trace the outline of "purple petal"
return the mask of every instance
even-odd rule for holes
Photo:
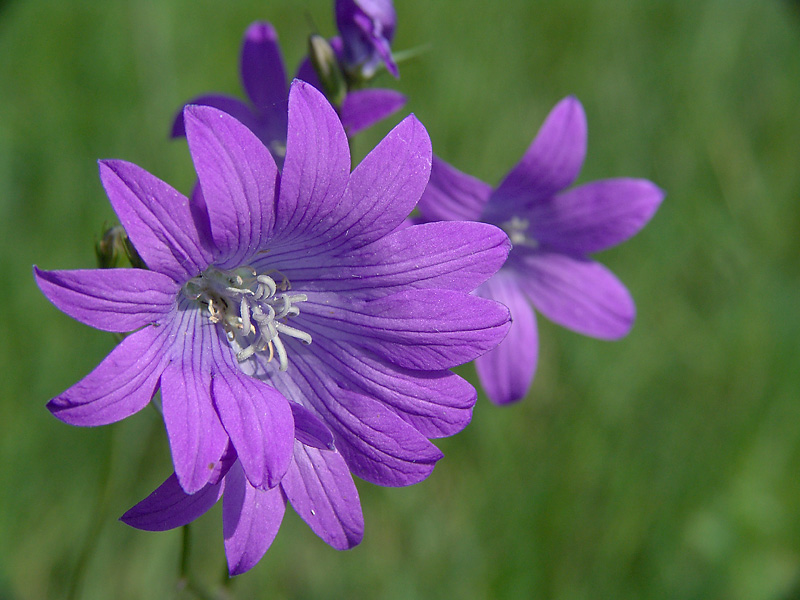
[[[510,270],[504,269],[478,289],[477,294],[500,302],[509,308],[512,319],[512,325],[505,339],[494,349],[476,359],[475,363],[481,384],[490,400],[496,404],[502,405],[518,401],[525,397],[533,379],[538,357],[538,340],[535,316],[528,300],[520,289],[514,275]]]
[[[504,337],[510,325],[509,311],[498,303],[463,293],[446,290],[409,290],[357,305],[353,303],[346,306],[319,305],[310,301],[304,304],[304,315],[316,315],[321,326],[335,329],[342,337],[368,348],[389,361],[406,368],[425,370],[447,369],[471,361],[497,345]]]
[[[122,161],[99,161],[100,177],[110,201],[123,226],[139,254],[151,270],[165,274],[182,284],[203,271],[211,262],[211,255],[202,242],[193,219],[188,199],[167,184],[136,165]]]
[[[433,157],[430,180],[417,206],[423,218],[428,221],[455,220],[463,220],[474,221],[479,220],[492,191],[491,186],[456,169],[435,155]]]
[[[326,419],[338,434],[336,441],[337,448],[354,474],[377,485],[394,487],[416,484],[429,476],[438,460],[443,457],[442,452],[413,427],[401,419],[386,407],[371,398],[341,389],[335,402],[327,402],[326,407],[330,412]]]
[[[470,421],[477,393],[471,384],[449,371],[412,371],[394,365],[350,343],[327,339],[321,334],[311,333],[315,341],[310,348],[320,361],[319,367],[332,373],[349,388],[382,402],[427,438],[437,438],[452,435],[462,430]]]
[[[236,462],[226,477],[226,486],[223,502],[223,531],[225,548],[230,576],[246,572],[256,564],[268,549],[278,532],[285,510],[285,498],[280,487],[264,490],[257,489],[250,485],[244,474],[240,464]]]
[[[128,336],[87,376],[48,403],[49,410],[59,419],[69,424],[83,426],[95,426],[109,424],[123,419],[137,412],[149,403],[156,391],[163,368],[164,347],[168,342],[167,327],[148,326]]]
[[[190,495],[204,487],[214,474],[228,443],[228,437],[219,420],[211,400],[211,372],[199,370],[198,348],[191,348],[192,336],[184,336],[186,362],[174,362],[167,366],[162,375],[161,384],[163,413],[177,476],[183,489]]]
[[[330,214],[337,226],[328,235],[335,233],[346,237],[348,245],[353,247],[371,242],[396,229],[410,213],[419,199],[428,181],[431,159],[431,141],[424,126],[411,114],[394,128],[364,159],[352,173],[347,187],[348,193]]]
[[[617,339],[630,332],[635,316],[635,306],[627,289],[608,269],[596,262],[555,252],[537,251],[515,256],[513,267],[517,272],[517,279],[537,310],[552,321],[582,334],[603,339]]]
[[[509,219],[514,216],[524,216],[529,208],[543,201],[572,184],[577,177],[585,157],[587,138],[587,127],[585,114],[579,101],[573,97],[567,97],[556,105],[545,121],[536,137],[519,163],[511,170],[492,195],[485,209],[484,220],[498,223]]]
[[[281,180],[276,219],[276,231],[278,235],[288,236],[309,230],[313,232],[327,232],[332,225],[330,214],[334,214],[340,219],[341,213],[336,210],[341,201],[348,181],[350,169],[350,156],[347,140],[341,124],[334,110],[322,94],[312,86],[296,79],[291,86],[289,101],[289,125],[286,154]]]
[[[150,531],[163,531],[183,526],[198,518],[210,509],[218,500],[221,496],[224,488],[223,484],[211,484],[207,485],[195,493],[190,495],[186,493],[178,482],[177,476],[173,474],[160,486],[145,499],[127,511],[120,519],[128,525],[138,529]]]
[[[275,194],[277,183],[277,168],[270,153],[250,130],[230,116],[210,107],[193,106],[185,109],[187,138],[209,217],[214,242],[222,254],[218,261],[224,267],[238,267],[265,245],[273,225]]]
[[[347,465],[339,453],[307,447],[296,441],[292,464],[281,482],[281,486],[293,508],[321,539],[336,549],[341,550],[352,548],[362,540],[364,524],[358,493]]]
[[[210,94],[197,97],[191,100],[184,105],[175,117],[172,128],[171,137],[182,137],[186,135],[184,120],[184,106],[195,105],[210,106],[229,114],[237,120],[245,125],[255,133],[259,133],[261,126],[257,117],[254,113],[251,107],[242,101],[234,97],[216,94]]]
[[[580,186],[554,196],[547,202],[536,205],[526,216],[530,219],[532,235],[537,241],[550,247],[569,253],[584,255],[609,248],[628,239],[639,231],[652,217],[663,199],[664,192],[649,181],[640,179],[609,179]]]
[[[391,56],[390,45],[396,25],[396,15],[391,0],[337,0],[335,10],[337,26],[344,41],[344,59],[352,66],[361,66],[367,77],[371,76],[379,59],[386,63],[387,69],[394,77],[398,77],[398,69]]]
[[[283,114],[285,123],[287,92],[285,69],[276,31],[269,22],[253,22],[245,32],[241,55],[241,74],[243,85],[250,100],[263,111],[273,112]]]
[[[336,291],[349,294],[357,293],[361,297],[377,297],[408,289],[447,289],[461,291],[471,291],[495,273],[505,261],[510,247],[506,234],[494,226],[476,222],[438,222],[402,228],[364,247],[334,258],[326,256],[311,260],[298,251],[293,259],[284,261],[282,270],[297,289],[324,286],[325,291]],[[269,260],[274,260],[275,255],[271,254]]]
[[[172,279],[157,272],[138,269],[110,269],[51,271],[43,271],[34,267],[35,277],[41,291],[57,308],[78,321],[101,330],[115,332],[128,332],[161,320],[174,309],[178,287]]]
[[[393,90],[385,89],[366,89],[349,92],[346,96],[340,109],[340,117],[347,134],[351,137],[401,109],[406,104],[406,97],[402,94]]]
[[[294,435],[294,427],[291,409],[286,398],[269,385],[228,368],[223,368],[216,373],[212,381],[212,397],[223,425],[228,434],[251,484],[259,488],[272,488],[278,483],[288,467],[291,458]]]
[[[304,444],[314,448],[332,450],[334,449],[334,442],[333,435],[324,423],[315,415],[301,405],[295,402],[290,402],[295,426],[295,439]]]

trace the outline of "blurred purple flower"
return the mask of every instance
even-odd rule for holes
[[[202,95],[191,100],[188,104],[213,106],[233,116],[255,133],[270,151],[280,168],[283,163],[286,150],[287,124],[287,101],[288,93],[286,72],[275,29],[269,22],[255,22],[245,31],[240,60],[240,73],[243,86],[250,103],[222,94]],[[356,134],[400,109],[405,103],[405,97],[400,93],[386,89],[370,89],[349,92],[339,110],[339,114],[346,131],[351,136]],[[321,89],[319,82],[306,58],[298,71],[297,77]],[[172,128],[172,137],[178,137],[185,135],[182,110],[175,118]]]
[[[391,0],[336,0],[335,7],[336,22],[343,42],[342,61],[347,71],[356,71],[361,78],[370,79],[380,64],[385,64],[388,71],[395,77],[399,76],[398,68],[392,57],[391,44],[396,26],[396,14]]]
[[[423,220],[478,220],[499,225],[509,234],[513,247],[505,266],[492,278],[477,289],[477,294],[503,302],[511,310],[513,325],[506,339],[495,349],[476,360],[478,376],[490,400],[500,405],[524,398],[534,377],[538,354],[538,337],[533,307],[554,322],[582,334],[603,339],[617,339],[629,333],[636,313],[633,301],[626,287],[607,269],[587,256],[620,243],[634,235],[652,218],[665,193],[647,180],[622,178],[596,181],[566,190],[576,180],[586,154],[587,129],[584,111],[578,100],[569,96],[554,108],[524,156],[496,188],[463,173],[434,156],[430,182],[418,205]]]
[[[274,502],[280,489],[321,537],[338,548],[358,543],[361,517],[348,471],[373,483],[390,486],[410,485],[427,477],[442,454],[428,439],[457,433],[469,422],[476,394],[473,387],[447,369],[475,359],[498,344],[510,326],[507,308],[470,293],[503,265],[510,247],[507,236],[495,226],[477,223],[436,223],[400,228],[427,185],[431,160],[430,137],[416,118],[409,115],[351,172],[347,137],[332,107],[313,86],[296,80],[289,93],[287,150],[282,174],[270,154],[247,127],[211,106],[188,106],[184,112],[188,143],[199,181],[191,200],[137,166],[120,161],[100,162],[101,178],[117,215],[148,269],[35,271],[41,291],[62,311],[94,328],[131,333],[91,374],[48,403],[58,418],[75,425],[101,425],[125,418],[147,405],[159,387],[178,486],[186,494],[203,493],[224,481],[245,513],[265,489]],[[239,551],[260,556],[263,540],[236,533],[229,552],[233,572],[240,568]],[[330,538],[333,517],[348,534]],[[231,510],[226,510],[225,527],[239,532]],[[325,521],[318,501],[337,505]],[[239,457],[232,469],[224,455]],[[261,519],[252,527],[268,527]]]

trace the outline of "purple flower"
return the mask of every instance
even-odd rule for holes
[[[393,60],[390,47],[396,26],[396,14],[391,0],[336,0],[335,7],[336,22],[343,41],[343,61],[348,71],[357,73],[361,78],[368,79],[372,77],[380,64],[385,64],[388,71],[395,77],[399,76],[397,65]]]
[[[255,133],[270,151],[280,167],[285,156],[287,131],[287,78],[276,31],[269,22],[255,22],[249,26],[244,35],[240,61],[240,73],[244,89],[251,104],[230,96],[218,94],[202,95],[191,100],[189,104],[213,106],[233,116]],[[357,90],[348,94],[339,110],[341,120],[348,134],[352,136],[398,110],[405,104],[405,97],[396,91],[384,89]],[[298,77],[321,89],[313,70],[306,59],[298,71]],[[176,117],[172,129],[172,137],[178,137],[185,135],[182,110]]]
[[[533,379],[538,353],[537,325],[531,305],[549,319],[576,332],[602,339],[617,339],[627,334],[632,326],[636,309],[628,290],[610,271],[587,256],[620,243],[634,235],[648,222],[660,204],[665,193],[647,180],[622,178],[597,181],[566,190],[577,178],[586,153],[587,128],[584,111],[578,100],[569,96],[554,108],[524,156],[496,188],[463,173],[434,156],[430,182],[418,206],[424,220],[478,220],[498,225],[508,233],[514,246],[504,267],[476,291],[479,295],[505,303],[512,313],[513,325],[506,339],[497,348],[476,360],[478,376],[489,398],[500,405],[524,398]]]
[[[507,308],[469,293],[500,268],[510,248],[506,234],[493,226],[476,223],[437,223],[400,228],[422,193],[429,176],[431,153],[429,135],[414,116],[407,117],[351,172],[347,137],[333,108],[313,86],[296,80],[289,93],[286,159],[280,174],[270,153],[247,127],[211,106],[188,106],[184,113],[188,143],[200,184],[190,200],[138,166],[120,161],[101,161],[100,177],[125,230],[148,268],[35,272],[42,292],[63,312],[96,328],[117,332],[133,331],[94,371],[48,404],[57,417],[75,425],[101,425],[119,420],[145,407],[159,387],[176,475],[172,491],[202,496],[217,485],[234,486],[243,517],[265,490],[282,491],[321,537],[338,547],[358,543],[360,517],[349,472],[379,485],[409,485],[426,478],[442,454],[428,439],[454,434],[469,422],[476,390],[447,369],[472,360],[497,345],[510,327]],[[232,543],[250,556],[259,552],[261,542],[241,533]],[[319,502],[327,502],[345,534],[336,538]],[[239,531],[232,509],[225,511],[225,531]]]

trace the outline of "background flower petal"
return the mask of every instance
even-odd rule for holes
[[[506,404],[520,400],[525,397],[532,382],[538,360],[538,337],[534,312],[528,300],[520,289],[513,273],[506,268],[477,289],[476,294],[501,302],[510,309],[512,324],[506,337],[497,347],[476,359],[475,364],[481,384],[490,400],[496,404]]]
[[[263,249],[270,234],[274,220],[274,209],[278,172],[271,154],[251,131],[232,117],[211,107],[189,106],[184,112],[189,146],[208,213],[212,235],[221,255],[214,260],[222,268],[238,267],[259,250]]]
[[[60,310],[78,321],[101,330],[115,332],[128,332],[161,320],[175,308],[178,287],[173,279],[158,272],[139,269],[107,269],[44,271],[34,267],[36,281],[43,294]]]
[[[597,181],[573,188],[554,196],[547,201],[538,204],[525,216],[530,220],[532,236],[540,243],[568,253],[584,255],[603,250],[626,240],[635,234],[651,219],[664,197],[664,192],[648,180],[619,178]]]
[[[200,237],[193,219],[188,199],[166,183],[134,164],[117,160],[99,161],[100,178],[113,207],[135,248],[149,269],[168,275],[180,283],[184,283],[207,267],[211,260],[211,254]]]
[[[224,489],[223,483],[206,485],[195,493],[187,494],[179,483],[176,475],[172,474],[168,479],[146,498],[127,511],[119,520],[130,526],[138,529],[150,531],[163,531],[186,525],[207,512],[220,498]]]
[[[156,391],[163,368],[164,347],[167,342],[166,327],[148,326],[128,336],[88,375],[48,403],[48,408],[57,418],[72,425],[93,426],[109,424],[123,419],[137,412],[149,403]]]
[[[406,104],[406,96],[392,89],[372,89],[356,90],[348,92],[340,108],[340,117],[343,125],[349,136],[353,136],[401,109]]]
[[[422,195],[417,206],[423,219],[427,221],[437,221],[460,220],[475,221],[479,219],[492,192],[492,186],[458,170],[434,154],[429,182]]]
[[[197,105],[210,106],[222,111],[232,116],[237,120],[245,125],[254,132],[258,131],[259,126],[258,120],[251,107],[240,99],[230,96],[219,94],[209,94],[196,97],[185,104],[180,110],[174,119],[170,137],[182,137],[186,135],[184,120],[184,107],[191,105]]]
[[[506,176],[492,194],[486,206],[483,219],[498,223],[509,219],[514,216],[523,216],[529,208],[571,185],[577,177],[586,155],[587,133],[586,117],[580,102],[575,98],[570,96],[559,102],[549,114],[533,142],[520,161]]]
[[[230,576],[241,574],[252,568],[266,552],[277,534],[285,511],[285,498],[279,485],[267,490],[257,489],[250,485],[240,464],[236,463],[231,468],[226,477],[225,493],[223,499],[223,537]]]
[[[518,273],[518,280],[536,309],[549,319],[565,327],[586,335],[603,339],[617,339],[627,334],[632,327],[635,315],[635,306],[628,290],[610,271],[600,264],[590,260],[554,252],[536,251],[515,258],[513,267]]]
[[[342,457],[337,452],[305,446],[296,440],[294,452],[294,459],[281,483],[284,492],[295,511],[321,539],[338,550],[349,549],[361,542],[363,536],[364,521],[357,490],[347,465]]]
[[[253,22],[245,31],[240,61],[242,82],[246,92],[251,101],[262,110],[283,114],[285,127],[286,104],[288,92],[286,83],[287,79],[277,33],[273,26],[267,22]]]

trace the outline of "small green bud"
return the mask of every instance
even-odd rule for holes
[[[107,229],[100,240],[95,243],[95,250],[99,268],[114,268],[120,266],[123,256],[126,257],[132,267],[146,269],[146,266],[130,241],[124,229],[120,224]]]
[[[323,87],[323,91],[328,99],[335,107],[339,108],[343,102],[347,93],[347,82],[332,48],[325,38],[317,34],[311,34],[309,38],[309,57],[313,67]]]

